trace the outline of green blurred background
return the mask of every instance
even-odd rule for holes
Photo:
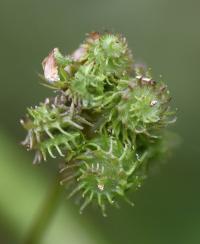
[[[0,243],[22,243],[38,215],[44,214],[41,208],[53,185],[56,175],[56,162],[50,162],[37,166],[31,165],[32,155],[24,150],[19,144],[25,135],[18,121],[25,112],[27,106],[35,105],[51,93],[47,89],[39,85],[39,79],[37,74],[41,72],[41,61],[53,47],[59,47],[63,53],[68,53],[75,49],[84,38],[86,32],[108,30],[123,33],[127,38],[136,60],[147,63],[153,70],[155,79],[161,74],[169,86],[173,99],[174,107],[178,107],[178,121],[171,129],[179,134],[182,142],[171,158],[155,172],[149,178],[141,189],[131,197],[136,205],[133,209],[123,202],[120,209],[109,209],[109,216],[104,219],[96,209],[88,208],[83,215],[79,215],[78,208],[72,200],[66,200],[65,192],[61,192],[56,212],[41,237],[40,244],[85,244],[133,244],[200,244],[200,156],[199,152],[200,102],[200,81],[199,77],[200,65],[200,1],[171,0],[86,0],[82,1],[70,0],[0,0],[0,41],[1,45],[0,60],[0,228]]]

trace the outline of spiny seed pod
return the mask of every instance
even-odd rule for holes
[[[28,113],[25,120],[21,120],[21,124],[28,131],[27,136],[22,144],[30,150],[36,150],[34,162],[45,161],[48,156],[54,158],[59,155],[64,162],[60,171],[62,177],[61,184],[70,189],[69,197],[76,196],[82,203],[80,213],[91,202],[95,202],[101,209],[104,216],[107,203],[116,206],[120,197],[131,203],[127,197],[127,192],[131,190],[137,190],[148,175],[149,171],[161,156],[167,152],[168,144],[167,133],[165,129],[174,119],[169,105],[170,101],[169,91],[164,83],[155,81],[148,70],[142,65],[135,64],[125,39],[120,35],[108,33],[101,34],[96,32],[91,32],[83,43],[70,55],[62,55],[56,47],[42,63],[44,72],[45,85],[56,90],[58,94],[55,98],[48,99],[37,107],[28,109]]]
[[[171,99],[169,95],[169,91],[165,85],[161,83],[156,83],[150,78],[145,77],[141,77],[127,82],[127,86],[121,92],[121,97],[118,103],[111,111],[108,118],[110,122],[109,127],[117,137],[122,133],[123,138],[127,140],[136,135],[142,133],[150,137],[156,137],[159,135],[160,129],[167,126],[167,125],[175,120],[172,116],[175,112],[170,111],[169,103]]]
[[[71,81],[70,85],[69,86],[70,91],[66,92],[66,96],[72,94],[72,99],[76,104],[80,104],[85,108],[97,107],[101,104],[104,93],[104,77],[102,77],[94,75],[92,71],[93,67],[90,63],[89,65],[85,65],[80,67],[78,71],[75,73],[74,77]]]
[[[63,155],[59,149],[60,144],[67,146],[70,142],[75,143],[75,137],[80,136],[83,129],[82,124],[86,124],[89,126],[93,126],[88,121],[80,116],[78,110],[76,111],[73,106],[68,107],[64,104],[58,104],[63,100],[62,98],[60,102],[58,97],[54,98],[54,103],[50,103],[48,98],[45,103],[42,103],[34,108],[29,108],[27,116],[25,121],[21,120],[23,127],[28,130],[27,138],[21,143],[26,146],[28,150],[37,150],[34,162],[41,161],[43,155],[43,159],[46,160],[46,152],[47,150],[51,157],[54,157],[51,151],[52,145],[56,148],[60,155]],[[80,133],[73,133],[77,130]]]
[[[73,158],[69,164],[75,164],[79,167],[73,178],[67,176],[63,178],[62,183],[68,183],[69,179],[75,181],[75,187],[69,196],[73,196],[80,191],[84,201],[80,209],[81,212],[92,200],[96,200],[105,216],[105,205],[108,201],[112,206],[115,202],[117,196],[125,197],[125,192],[134,185],[135,190],[140,186],[142,178],[137,173],[137,169],[141,163],[139,159],[137,159],[135,151],[127,145],[123,146],[120,141],[107,135],[103,135],[100,137],[89,141],[84,147],[79,155]],[[64,172],[68,170],[68,164],[67,167],[60,171]]]
[[[56,75],[59,75],[59,79],[51,85],[55,87],[64,89],[67,96],[71,98],[74,104],[78,104],[86,108],[99,107],[103,101],[107,96],[106,92],[110,90],[110,86],[114,86],[118,79],[115,78],[124,76],[131,72],[133,63],[131,53],[127,46],[126,40],[119,35],[117,36],[111,34],[99,35],[93,33],[80,48],[75,51],[71,56],[66,58],[59,53],[59,60],[58,57],[58,49],[50,54],[43,62],[48,64],[47,61],[52,59],[52,53],[54,53],[54,63],[57,71]],[[62,64],[68,63],[65,67]],[[58,61],[62,59],[62,63]]]
[[[89,48],[88,53],[88,57],[87,62],[92,63],[94,63],[94,71],[97,75],[100,74],[105,76],[105,78],[110,78],[110,82],[112,82],[112,77],[118,77],[120,78],[130,72],[133,62],[131,53],[127,46],[126,39],[118,35],[108,34],[106,34],[101,36],[96,40],[95,40]]]
[[[34,108],[30,108],[28,109],[28,113],[29,117],[27,122],[26,123],[22,122],[23,123],[25,128],[29,129],[29,130],[34,137],[37,142],[40,142],[45,133],[50,138],[54,138],[54,137],[53,133],[58,130],[60,133],[67,134],[67,132],[63,129],[70,126],[81,130],[83,127],[79,124],[73,121],[72,118],[72,114],[64,112],[65,111],[61,112],[59,108],[54,106],[51,107],[45,104],[41,104],[40,106]],[[30,148],[32,148],[33,142],[30,142]]]

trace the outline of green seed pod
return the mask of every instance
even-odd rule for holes
[[[64,104],[59,104],[66,100],[62,98],[60,102],[58,97],[54,98],[54,103],[50,103],[48,98],[45,103],[42,103],[34,108],[29,108],[26,120],[21,120],[22,125],[28,130],[27,138],[21,143],[26,146],[28,150],[37,150],[36,156],[34,162],[41,161],[42,157],[46,160],[46,150],[53,157],[51,150],[52,146],[56,147],[57,151],[62,154],[59,150],[59,145],[61,144],[66,146],[70,142],[75,143],[75,137],[80,136],[83,129],[83,124],[89,126],[93,126],[87,120],[80,116],[78,110],[77,111],[72,107],[68,107]],[[78,133],[74,133],[74,131],[78,131]]]
[[[104,77],[102,77],[94,75],[92,71],[93,67],[90,63],[89,65],[85,65],[81,66],[77,72],[75,73],[74,77],[71,81],[68,92],[65,93],[70,97],[70,93],[72,99],[75,104],[80,104],[85,108],[91,108],[100,106],[104,93]]]
[[[170,110],[169,104],[170,100],[169,92],[167,88],[164,84],[160,83],[155,83],[151,78],[141,77],[141,79],[137,78],[128,83],[128,87],[127,87],[121,91],[121,98],[117,105],[113,108],[110,114],[108,119],[111,123],[108,125],[114,134],[118,136],[121,134],[125,140],[129,139],[133,141],[136,135],[141,133],[146,135],[149,137],[157,137],[162,129],[175,120],[171,116],[175,113]]]
[[[108,34],[104,34],[92,43],[88,50],[88,62],[91,63],[95,64],[94,67],[94,71],[96,75],[100,75],[98,74],[104,75],[108,82],[110,82],[114,80],[112,79],[117,77],[120,78],[130,72],[132,69],[133,62],[131,53],[127,46],[126,39],[122,37],[119,35]]]
[[[105,206],[107,201],[112,205],[116,203],[118,195],[127,199],[125,195],[127,190],[131,187],[137,189],[140,185],[144,175],[137,175],[137,171],[141,161],[137,159],[135,151],[127,145],[123,146],[120,141],[107,135],[102,135],[102,136],[91,140],[84,146],[81,153],[72,159],[63,171],[67,170],[70,164],[76,164],[78,167],[75,177],[73,179],[75,183],[75,187],[69,196],[73,196],[80,191],[83,198],[83,203],[80,209],[81,212],[92,200],[96,201],[102,210],[105,216]],[[62,179],[62,183],[68,183],[69,178],[68,176]]]
[[[108,99],[108,96],[113,96],[113,89],[115,90],[116,83],[118,82],[118,78],[126,75],[131,72],[132,62],[132,57],[130,52],[127,46],[126,40],[120,36],[116,36],[111,34],[106,34],[104,35],[95,35],[95,39],[92,35],[91,37],[86,39],[86,43],[83,45],[72,55],[72,59],[79,63],[77,69],[70,81],[68,85],[68,89],[65,91],[66,95],[72,99],[73,103],[83,107],[87,109],[96,108],[101,106],[103,102]],[[77,56],[83,55],[84,59],[84,63],[80,64],[81,57],[77,59]]]

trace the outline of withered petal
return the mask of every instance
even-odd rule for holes
[[[58,50],[58,48],[54,48],[49,54],[42,62],[42,64],[44,72],[44,76],[46,80],[50,83],[52,83],[56,81],[59,81],[60,79],[58,72],[58,68],[55,57],[55,52],[59,51]]]

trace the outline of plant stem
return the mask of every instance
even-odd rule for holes
[[[39,211],[32,225],[24,242],[24,244],[38,244],[43,236],[54,215],[60,199],[61,194],[61,186],[60,188],[58,177],[56,177],[56,181],[54,181],[51,187],[43,204],[39,210]]]

